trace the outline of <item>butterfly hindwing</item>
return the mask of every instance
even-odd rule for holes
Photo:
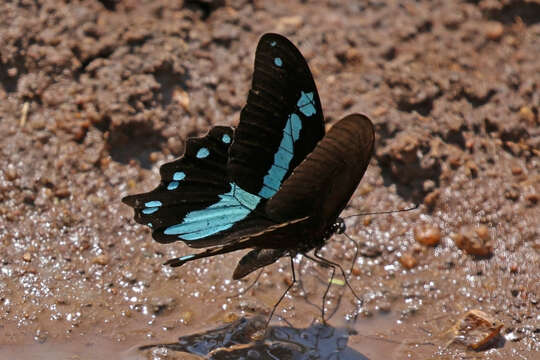
[[[374,129],[370,119],[357,113],[346,117],[335,124],[324,138],[302,164],[295,168],[293,173],[284,183],[278,193],[265,204],[265,213],[276,221],[284,221],[305,216],[311,216],[321,228],[325,228],[336,219],[351,197],[363,176],[371,158],[374,147]]]
[[[247,102],[240,115],[240,121],[235,134],[235,138],[230,150],[229,169],[231,179],[243,189],[267,199],[273,196],[279,189],[284,180],[289,177],[293,169],[309,154],[324,135],[324,121],[320,99],[309,68],[304,58],[295,46],[283,36],[275,34],[266,34],[260,39],[256,52],[252,87],[249,92]]]
[[[229,127],[216,126],[205,137],[191,139],[187,141],[185,153],[180,159],[163,165],[160,169],[161,183],[156,189],[146,193],[126,197],[122,201],[135,208],[135,220],[139,223],[150,226],[153,230],[153,236],[157,241],[165,243],[178,240],[193,241],[214,234],[213,230],[220,228],[224,229],[241,216],[257,206],[259,199],[247,197],[240,204],[231,196],[226,196],[237,192],[236,188],[228,181],[227,167],[228,151],[234,135],[233,129]]]

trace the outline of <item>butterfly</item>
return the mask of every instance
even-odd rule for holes
[[[262,36],[257,46],[252,84],[237,127],[215,126],[204,137],[187,139],[184,156],[160,167],[161,182],[153,191],[124,197],[124,203],[134,208],[136,222],[149,226],[156,241],[163,243],[182,241],[190,247],[206,250],[169,260],[165,264],[176,267],[198,259],[245,249],[251,249],[237,264],[232,277],[238,279],[283,257],[306,253],[314,249],[320,249],[333,234],[344,230],[344,224],[339,215],[348,202],[365,172],[372,155],[374,146],[374,127],[366,116],[358,114],[348,115],[333,125],[326,136],[324,118],[320,100],[311,72],[302,54],[291,42],[281,35],[269,33]]]

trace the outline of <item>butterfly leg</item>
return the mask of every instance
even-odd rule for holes
[[[325,262],[328,266],[332,266],[332,265],[340,269],[340,271],[348,288],[350,289],[354,296],[360,303],[361,306],[363,304],[363,300],[356,293],[350,284],[343,268],[340,264],[333,262],[325,258],[324,258],[318,253],[320,249],[316,249],[318,250],[315,250],[314,255],[315,257],[323,262]]]
[[[267,328],[277,308],[286,295],[296,282],[296,277],[294,267],[293,256],[290,256],[292,275],[292,283],[290,284],[274,306],[270,314],[266,323],[265,328]]]
[[[303,256],[321,265],[326,267],[330,267],[332,270],[331,280],[328,283],[322,299],[321,315],[323,323],[326,324],[325,314],[326,310],[326,299],[332,283],[332,281],[334,277],[336,269],[336,266],[325,261],[325,259],[320,259],[317,257],[313,257],[307,254],[303,254]],[[333,314],[331,314],[330,318]]]
[[[340,264],[333,262],[323,257],[319,254],[320,248],[316,249],[312,257],[306,254],[302,254],[312,260],[324,266],[331,267],[333,269],[332,276],[332,280],[335,272],[335,268],[339,268],[342,275],[347,286],[351,291],[355,297],[360,303],[362,307],[363,301],[356,293],[350,284],[344,270]],[[330,281],[328,286],[323,297],[323,322],[324,320],[324,304],[326,300],[326,296],[330,287],[331,283]]]
[[[358,242],[351,237],[345,233],[342,233],[345,237],[351,241],[355,247],[355,254],[353,258],[353,260],[351,264],[350,271],[352,272],[354,265],[355,264],[358,257],[359,251],[359,247]]]

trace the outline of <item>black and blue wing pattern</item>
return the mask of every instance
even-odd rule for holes
[[[123,202],[135,209],[135,220],[152,228],[154,237],[157,241],[165,243],[180,240],[191,240],[203,237],[216,228],[224,228],[231,225],[225,221],[222,221],[223,213],[232,211],[231,219],[237,219],[243,216],[247,211],[242,204],[238,205],[229,194],[233,194],[235,190],[228,180],[227,164],[228,152],[235,132],[229,127],[218,126],[213,128],[205,137],[189,139],[183,157],[175,161],[163,165],[160,170],[161,182],[154,190],[146,193],[124,197]],[[257,206],[248,198],[243,202],[249,209]],[[213,224],[213,229],[208,228],[209,223]]]
[[[312,76],[304,59],[295,46],[282,36],[268,33],[262,37],[257,48],[252,86],[237,129],[225,127],[214,127],[204,138],[188,139],[184,156],[176,161],[163,165],[160,171],[162,180],[159,186],[151,192],[126,197],[123,201],[135,209],[135,221],[153,228],[153,236],[158,242],[166,243],[180,240],[195,248],[223,245],[242,237],[259,232],[275,224],[261,211],[267,199],[276,193],[283,182],[297,165],[309,154],[324,135],[323,115],[319,98]]]
[[[238,264],[233,275],[233,279],[238,279],[257,269],[272,263],[281,257],[299,252],[305,252],[323,245],[328,232],[349,200],[365,172],[372,156],[375,138],[373,125],[367,117],[359,114],[354,114],[346,117],[336,123],[324,138],[299,166],[295,168],[291,176],[285,180],[278,193],[265,203],[264,214],[274,220],[275,224],[266,227],[260,231],[254,231],[247,236],[239,237],[230,244],[208,250],[198,254],[171,260],[169,264],[173,266],[180,266],[188,261],[246,248],[254,249],[244,256]]]
[[[324,135],[324,119],[320,99],[309,68],[304,58],[295,46],[283,36],[275,34],[265,34],[259,41],[256,52],[252,87],[249,92],[246,106],[242,110],[234,141],[231,147],[228,166],[231,178],[243,189],[267,199],[273,196],[279,189],[284,180],[289,177],[292,171],[314,148]]]
[[[161,183],[150,192],[125,197],[123,201],[135,209],[135,220],[152,228],[152,236],[159,242],[166,243],[181,240],[191,247],[207,249],[197,254],[191,254],[167,261],[170,266],[180,266],[188,261],[247,248],[253,248],[240,262],[232,277],[237,279],[284,256],[306,251],[323,245],[328,230],[348,201],[364,173],[373,151],[374,133],[370,120],[361,115],[351,115],[339,121],[326,136],[321,103],[311,73],[305,60],[296,47],[284,37],[276,34],[266,34],[261,38],[257,47],[252,85],[237,128],[215,126],[204,138],[188,139],[183,157],[160,167]]]

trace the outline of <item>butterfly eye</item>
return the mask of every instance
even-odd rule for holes
[[[274,64],[279,67],[281,67],[283,64],[283,62],[281,58],[280,57],[276,57],[274,60]]]
[[[209,150],[206,148],[204,147],[200,149],[199,150],[196,155],[196,157],[200,159],[205,158],[210,154]]]

